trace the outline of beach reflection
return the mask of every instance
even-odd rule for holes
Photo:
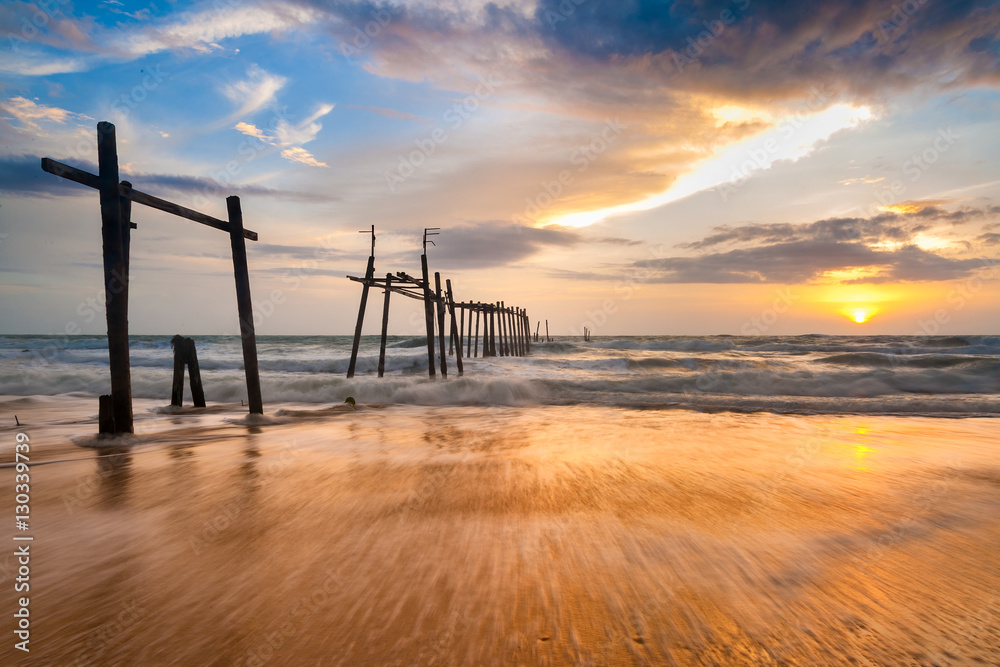
[[[556,408],[392,408],[292,415],[273,425],[173,425],[134,448],[97,455],[98,494],[80,496],[69,512],[58,492],[95,471],[89,458],[43,466],[35,500],[41,517],[39,575],[32,614],[45,621],[46,634],[30,664],[134,664],[553,665],[964,664],[996,662],[1000,647],[995,597],[1000,578],[992,553],[1000,535],[1000,450],[992,421],[742,415],[560,407]],[[15,665],[19,657],[3,646],[0,661]]]

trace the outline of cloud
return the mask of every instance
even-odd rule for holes
[[[536,228],[520,226],[501,221],[489,221],[446,228],[434,239],[436,246],[428,249],[434,265],[449,269],[485,268],[506,265],[526,259],[547,246],[568,247],[581,241],[581,236],[573,230],[556,227]]]
[[[414,119],[418,119],[418,117],[411,113],[402,112],[397,110],[368,106],[348,105],[346,108],[360,110],[366,110],[383,116],[389,118],[407,120]]]
[[[297,124],[293,124],[284,118],[278,118],[272,135],[267,133],[251,123],[243,122],[237,123],[234,128],[242,133],[272,145],[282,148],[280,155],[287,160],[315,167],[328,167],[329,165],[316,159],[308,150],[302,148],[301,144],[309,143],[315,139],[322,127],[316,120],[326,115],[335,108],[335,104],[321,104],[310,116]]]
[[[339,197],[329,194],[317,194],[270,188],[253,184],[231,184],[221,185],[211,178],[183,176],[170,174],[128,173],[122,170],[122,180],[130,180],[135,188],[152,195],[163,196],[165,191],[187,195],[199,194],[208,197],[222,197],[233,195],[266,197],[307,203],[337,201]],[[40,157],[21,155],[0,158],[0,191],[12,196],[65,196],[96,194],[89,188],[45,172],[40,168]],[[72,166],[96,174],[98,169],[97,164],[75,161]]]
[[[27,130],[36,135],[44,135],[41,123],[47,123],[64,124],[70,120],[79,119],[93,120],[87,116],[56,107],[47,106],[19,96],[0,101],[0,113],[6,114],[8,119],[14,120],[23,130]]]
[[[935,206],[909,206],[904,214],[890,212],[871,218],[831,218],[804,224],[775,223],[717,227],[703,239],[679,245],[683,249],[709,251],[701,255],[661,258],[636,262],[629,267],[631,272],[639,271],[648,282],[681,283],[765,283],[796,284],[821,282],[862,283],[943,281],[965,277],[993,261],[987,258],[960,256],[959,251],[971,246],[967,240],[945,236],[955,225],[978,219],[984,220],[1000,216],[1000,207],[964,207],[951,211]],[[975,239],[989,245],[992,236],[984,233]]]
[[[229,118],[237,118],[249,116],[264,106],[274,101],[276,93],[286,84],[287,78],[272,74],[253,64],[247,72],[247,79],[229,84],[223,88],[223,93],[231,100],[240,106]]]
[[[294,147],[280,151],[280,155],[287,160],[315,167],[329,167],[327,163],[321,162],[315,159],[313,155],[301,147]]]

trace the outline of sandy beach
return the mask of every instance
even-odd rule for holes
[[[211,664],[530,665],[986,665],[1000,660],[1000,570],[994,556],[1000,537],[1000,437],[992,419],[704,413],[577,406],[497,407],[342,406],[308,409],[292,404],[270,407],[263,423],[249,424],[239,404],[165,413],[161,401],[136,401],[136,437],[94,449],[95,402],[87,397],[3,398],[4,413],[17,413],[32,441],[31,653],[15,651],[9,638],[0,650],[2,664],[53,665]],[[12,503],[14,427],[4,424],[2,495]],[[9,610],[17,561],[10,550],[0,560]]]

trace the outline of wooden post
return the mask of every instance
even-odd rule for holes
[[[503,304],[502,302],[497,302],[496,308],[497,318],[497,333],[499,341],[499,356],[503,357],[506,356],[506,348],[504,342]]]
[[[525,356],[525,348],[523,320],[520,308],[515,308],[515,322],[517,334],[517,340],[520,356]]]
[[[374,255],[370,255],[366,271],[356,325],[347,375],[348,379],[353,378],[355,374],[358,352],[369,290],[374,273]]]
[[[477,307],[475,311],[476,317],[475,328],[474,345],[473,356],[478,358],[479,338],[479,329],[481,308]],[[484,343],[484,357],[485,355],[485,341]],[[470,318],[470,327],[471,325],[471,316]]]
[[[525,308],[522,312],[522,325],[524,334],[525,348],[526,354],[530,354],[531,344],[530,320]]]
[[[421,254],[421,261],[422,275],[424,286],[424,302],[428,357],[428,367],[429,377],[435,377],[434,326],[433,314],[431,308],[432,297],[430,289],[428,267],[426,254]]]
[[[536,327],[536,331],[534,335],[534,338],[535,342],[539,342],[539,333],[541,321],[539,320],[537,323]]]
[[[200,368],[197,357],[195,341],[190,338],[186,339],[187,349],[187,361],[194,407],[206,407],[204,392],[200,372]]]
[[[495,323],[495,307],[490,303],[488,307],[489,323],[489,356],[493,357],[497,356],[496,352]],[[486,343],[484,340],[484,356],[487,356],[485,350]]]
[[[435,285],[437,316],[440,352],[440,362],[441,374],[443,378],[447,378],[447,366],[445,344],[445,306],[442,292],[440,276],[440,272],[435,272]]]
[[[459,348],[463,345],[462,340],[464,334],[465,328],[465,309],[464,305],[460,304],[459,306],[459,324],[458,329],[457,344]],[[461,348],[458,353],[461,354]]]
[[[250,414],[263,414],[255,333],[246,249],[240,200],[238,196],[229,196],[227,201],[238,308],[249,408]]]
[[[383,308],[379,358],[378,365],[378,377],[384,377],[384,372],[387,335],[387,327],[391,289],[392,275],[387,273]]]
[[[451,319],[451,337],[457,340],[455,348],[456,360],[456,364],[460,378],[464,373],[462,353],[462,345],[458,328],[456,322],[453,293],[450,278],[446,282],[448,306],[450,311]]]
[[[546,324],[546,342],[551,342],[551,338],[549,336],[549,326],[547,318],[545,322]]]
[[[123,289],[125,314],[127,320],[128,310],[130,247],[131,217],[131,199],[127,196],[131,193],[132,185],[129,181],[122,181],[119,188],[120,210],[122,234],[123,258],[123,274],[125,278]]]
[[[113,435],[115,432],[115,425],[114,421],[112,395],[99,395],[99,434],[109,434]]]
[[[468,331],[466,337],[466,358],[471,358],[472,348],[472,337],[473,315],[474,306],[471,301],[468,303],[469,313]]]
[[[183,399],[184,374],[185,362],[185,339],[177,333],[171,340],[171,344],[174,353],[173,372],[173,377],[171,397],[171,405],[177,407],[181,407]]]
[[[107,328],[111,382],[111,401],[114,433],[134,433],[131,394],[127,294],[128,279],[125,270],[124,249],[118,173],[118,162],[115,126],[107,122],[100,122],[97,127],[98,137],[99,187],[102,224],[103,257]]]

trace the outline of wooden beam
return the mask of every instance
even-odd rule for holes
[[[111,386],[112,413],[115,433],[134,433],[131,394],[127,298],[127,287],[128,281],[125,270],[115,125],[102,121],[97,126],[98,139],[99,187],[102,224],[103,255],[107,329]]]
[[[255,333],[247,259],[240,201],[239,196],[231,196],[226,199],[230,223],[230,235],[236,287],[239,319],[248,396],[249,412],[253,414],[263,414]]]
[[[164,211],[226,232],[230,232],[229,223],[134,189],[130,189],[130,192],[126,195],[131,201]],[[51,174],[97,189],[99,188],[99,177],[84,171],[49,158],[41,158],[41,168]],[[247,240],[258,241],[258,234],[253,231],[244,229],[243,234]]]

